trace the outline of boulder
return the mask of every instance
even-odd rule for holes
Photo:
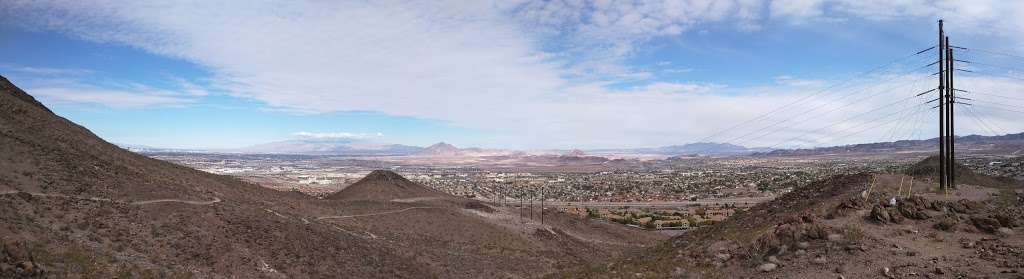
[[[30,259],[30,256],[26,248],[24,243],[11,239],[7,239],[3,241],[0,257],[5,255],[13,262],[21,261]]]
[[[889,215],[890,221],[892,223],[902,223],[905,218],[901,213],[900,213],[898,208],[889,208],[885,210],[887,210]]]
[[[871,219],[879,223],[884,224],[892,222],[890,216],[886,209],[879,205],[872,206],[872,209],[870,215]]]
[[[730,258],[731,260],[731,255],[727,253],[719,253],[715,255],[716,260],[724,262],[729,260]]]
[[[795,240],[799,239],[800,235],[800,228],[799,230],[800,225],[789,223],[783,224],[776,227],[775,232],[776,237],[782,240]]]
[[[858,210],[864,206],[864,202],[862,198],[855,198],[857,197],[840,202],[825,218],[832,219],[847,216],[851,212]]]
[[[925,208],[917,203],[905,202],[899,204],[898,209],[901,215],[907,218],[917,220],[925,220],[931,217],[922,209]],[[920,204],[924,204],[924,202],[919,200]]]
[[[770,272],[776,269],[777,267],[777,265],[773,263],[765,263],[758,266],[758,270],[762,272]]]
[[[973,214],[978,212],[984,209],[984,204],[979,202],[965,199],[960,200],[950,204],[950,208],[954,211],[958,213],[965,214]]]
[[[1001,236],[1010,236],[1014,234],[1014,232],[1012,229],[1005,227],[1001,227],[997,229],[996,233]]]
[[[991,216],[999,222],[1001,226],[1009,228],[1013,228],[1018,226],[1018,218],[1016,218],[1007,212],[1003,211],[1004,212],[999,212]]]
[[[944,231],[955,231],[956,227],[960,220],[954,216],[945,216],[935,223],[933,227],[936,229]]]
[[[828,234],[827,237],[828,241],[836,243],[844,241],[843,240],[843,235],[835,233],[831,233],[833,234]]]
[[[804,232],[805,236],[809,239],[825,239],[829,232],[828,228],[819,224],[813,224],[806,227],[806,231]]]
[[[995,233],[1000,226],[999,221],[994,218],[989,217],[985,216],[975,216],[970,219],[973,225],[978,229],[983,232],[990,233]]]

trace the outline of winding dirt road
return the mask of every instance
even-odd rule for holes
[[[123,201],[104,198],[84,196],[80,196],[57,194],[52,194],[12,190],[10,191],[4,191],[0,192],[0,195],[13,195],[23,193],[38,197],[64,198],[66,199],[87,200],[92,201],[122,203],[133,205],[142,205],[158,203],[180,203],[192,205],[210,205],[223,201],[216,197],[210,201],[201,201],[177,199],[160,199],[136,201]]]
[[[223,201],[215,196],[212,201],[196,201],[192,200],[170,199],[162,199],[139,201],[133,202],[130,204],[137,205],[141,205],[157,203],[182,203],[192,205],[210,205]]]
[[[389,211],[375,213],[348,215],[325,216],[317,217],[316,220],[335,219],[353,218],[362,217],[374,216],[391,214],[403,212],[416,209],[424,209],[441,208],[439,207],[409,207],[404,209]]]

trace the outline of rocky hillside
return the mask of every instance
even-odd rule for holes
[[[948,192],[937,191],[935,185],[901,174],[864,174],[839,176],[816,182],[734,216],[719,224],[682,235],[646,252],[608,264],[565,273],[563,277],[632,278],[954,278],[1018,278],[1024,270],[1024,235],[1018,232],[1024,218],[1024,197],[1020,183],[991,186],[964,184]],[[998,181],[997,177],[984,177],[973,181]],[[983,176],[965,171],[964,177]]]
[[[442,197],[455,198],[447,194],[410,181],[400,175],[391,171],[379,170],[375,170],[362,179],[346,187],[340,191],[334,193],[327,196],[327,199],[340,200],[358,200],[387,201],[397,199],[405,199],[429,197]]]
[[[427,194],[436,193],[390,172],[376,172],[362,181],[366,186],[338,195],[357,199],[319,199],[293,192],[278,192],[229,177],[206,173],[138,155],[101,140],[86,129],[56,115],[7,80],[0,77],[0,278],[423,278],[538,277],[573,266],[593,264],[663,239],[658,235],[548,212],[546,222],[517,219],[513,208],[495,208],[470,200]]]
[[[289,277],[302,274],[312,277],[331,277],[337,274],[372,277],[386,274],[401,277],[416,277],[430,270],[406,256],[376,247],[373,243],[339,232],[333,226],[278,218],[270,212],[293,215],[308,215],[315,211],[297,205],[313,202],[312,198],[301,195],[272,191],[228,177],[209,174],[134,154],[103,141],[86,129],[56,115],[5,79],[0,78],[0,234],[4,246],[0,254],[0,277],[52,277],[56,278],[145,277]]]

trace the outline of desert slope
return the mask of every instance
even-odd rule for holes
[[[56,115],[7,80],[0,77],[0,278],[14,277],[95,278],[125,277],[131,278],[424,278],[537,277],[574,266],[590,264],[663,239],[650,233],[550,213],[547,224],[515,220],[512,209],[493,208],[475,201],[447,196],[390,173],[380,172],[363,180],[364,185],[387,185],[401,181],[403,187],[387,188],[354,186],[358,195],[339,193],[342,198],[321,200],[294,192],[277,192],[229,177],[206,173],[131,153],[100,139],[86,129]]]
[[[296,215],[309,214],[292,205],[313,201],[309,197],[272,191],[228,177],[213,175],[127,152],[100,139],[86,129],[56,115],[5,79],[0,78],[0,178],[0,235],[4,241],[0,260],[1,276],[99,277],[124,276],[128,277],[189,275],[203,277],[287,277],[301,274],[313,277],[329,277],[342,273],[365,277],[387,274],[399,277],[416,277],[426,270],[409,259],[321,224],[306,224],[300,220],[276,218],[271,212]]]
[[[372,200],[385,201],[399,199],[410,199],[436,197],[445,197],[454,198],[449,195],[413,182],[391,171],[375,170],[360,180],[335,193],[328,195],[326,199],[339,200]]]
[[[673,238],[665,244],[612,264],[591,267],[561,274],[566,277],[620,278],[624,276],[653,278],[1018,278],[1024,270],[1024,235],[1018,232],[1024,218],[1024,197],[1021,182],[989,177],[958,167],[958,174],[965,178],[958,188],[947,193],[934,190],[938,187],[925,179],[934,177],[934,157],[908,168],[908,174],[882,174],[864,173],[838,176],[815,182],[731,217],[724,222]],[[915,183],[912,189],[910,182],[915,175]]]

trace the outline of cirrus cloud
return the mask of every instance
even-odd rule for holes
[[[0,14],[11,24],[60,31],[85,40],[133,46],[158,55],[180,58],[209,68],[215,88],[236,96],[258,100],[273,109],[313,112],[366,111],[436,120],[462,127],[488,130],[508,136],[511,143],[545,147],[584,146],[639,146],[681,143],[760,114],[751,108],[775,108],[796,97],[813,94],[816,81],[791,77],[780,78],[777,85],[739,87],[696,81],[651,80],[651,72],[624,62],[645,43],[657,38],[676,36],[708,23],[722,23],[746,32],[760,30],[768,19],[780,18],[807,21],[830,17],[861,17],[879,21],[900,17],[960,16],[981,26],[999,18],[1009,19],[998,28],[1015,31],[1024,30],[1020,3],[1006,9],[989,9],[943,1],[881,1],[877,7],[855,1],[794,1],[706,0],[674,1],[303,1],[286,2],[230,1],[212,3],[207,1],[10,1],[1,4]],[[64,101],[109,103],[127,107],[186,104],[207,91],[183,83],[184,95],[171,95],[143,90],[113,91],[79,86],[34,88],[33,93]],[[802,127],[780,132],[783,136],[745,143],[752,145],[768,144],[804,131]],[[611,86],[623,81],[642,83],[633,87]],[[814,123],[841,120],[822,118]]]

